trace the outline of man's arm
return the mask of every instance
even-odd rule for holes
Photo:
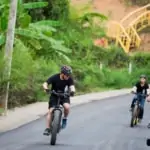
[[[71,77],[69,84],[70,95],[73,96],[74,96],[76,90],[75,87],[73,79]]]
[[[48,89],[48,84],[49,83],[45,82],[43,84],[43,89],[46,90]]]
[[[72,85],[68,88],[70,88],[70,91],[75,92],[76,90],[75,91],[75,87],[76,86]]]
[[[137,89],[137,88],[138,87],[134,86],[131,91],[131,93],[136,93]]]
[[[137,91],[138,83],[136,83],[135,87],[134,85],[131,91],[131,93],[135,94]]]
[[[148,83],[147,86],[147,95],[150,95],[150,88]]]
[[[49,89],[48,86],[49,84],[53,84],[52,83],[53,78],[51,77],[49,78],[48,79],[48,80],[43,83],[43,88],[45,91]]]

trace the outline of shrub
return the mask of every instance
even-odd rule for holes
[[[108,66],[115,68],[122,68],[127,66],[129,62],[130,58],[129,57],[121,48],[115,47],[110,47],[110,49],[108,49],[107,54],[107,60]]]
[[[69,13],[69,0],[49,0],[48,2],[48,6],[44,8],[37,9],[33,9],[29,11],[29,14],[33,17],[31,18],[35,21],[43,19],[43,20],[46,19],[52,19],[57,20],[62,19],[60,20],[68,19]],[[24,0],[26,2],[32,2],[30,1],[34,2],[36,1],[37,3],[37,0]],[[46,0],[42,0],[44,1]],[[41,0],[38,0],[39,1]]]
[[[149,53],[137,52],[139,53],[136,53],[131,57],[134,64],[135,63],[137,67],[141,67],[150,65],[150,54]]]
[[[129,87],[130,85],[130,77],[127,71],[128,70],[122,69],[118,69],[120,70],[114,69],[112,70],[108,69],[104,69],[104,75],[105,77],[103,83],[104,81],[104,86],[108,88],[110,87],[114,88],[119,89],[126,87]]]

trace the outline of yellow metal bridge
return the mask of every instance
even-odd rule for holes
[[[115,39],[117,45],[121,45],[121,46],[127,54],[128,53],[129,53],[131,48],[137,48],[140,46],[141,40],[140,35],[139,37],[138,32],[149,26],[150,26],[150,4],[147,5],[132,12],[123,18],[120,22],[112,21],[109,23],[107,33],[108,37]]]

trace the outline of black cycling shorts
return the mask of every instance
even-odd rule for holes
[[[58,101],[58,98],[55,96],[50,96],[48,107],[48,109],[49,109],[56,106]],[[62,105],[65,103],[66,103],[70,104],[70,98],[65,98],[61,100],[60,105],[64,106]]]

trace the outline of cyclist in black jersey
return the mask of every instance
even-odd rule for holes
[[[45,91],[48,91],[49,89],[48,87],[51,83],[51,90],[60,91],[65,92],[66,89],[70,90],[70,96],[74,96],[75,90],[74,81],[72,77],[71,78],[72,70],[70,66],[62,66],[61,69],[60,73],[54,75],[48,78],[46,82],[44,82],[43,87]],[[51,113],[53,109],[54,106],[57,105],[57,97],[55,95],[51,94],[49,102],[48,110],[49,109],[47,117],[47,127],[44,132],[43,134],[45,135],[49,135],[50,133],[50,127]],[[67,124],[67,118],[69,113],[70,107],[70,99],[71,98],[67,97],[62,99],[64,100],[61,103],[61,104],[64,108],[64,117],[62,121],[62,128],[65,128]]]

